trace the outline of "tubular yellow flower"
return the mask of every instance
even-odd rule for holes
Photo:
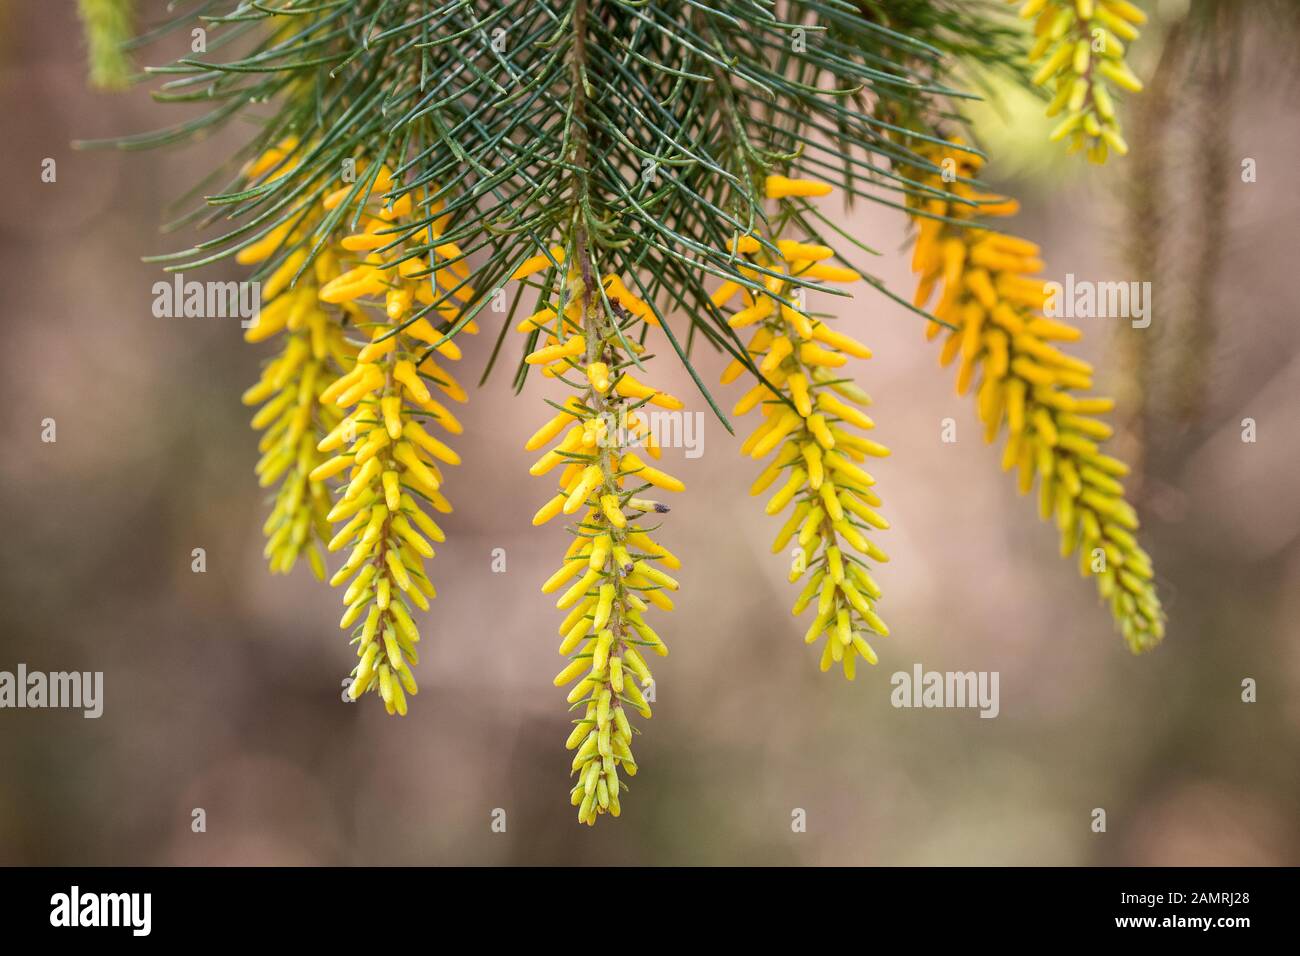
[[[971,222],[962,226],[917,216],[918,232],[912,266],[920,277],[914,304],[922,308],[939,292],[933,315],[952,326],[951,330],[930,322],[927,337],[943,337],[942,364],[958,363],[957,393],[974,391],[987,442],[994,442],[1005,426],[1009,437],[1002,458],[1004,470],[1017,469],[1020,493],[1028,493],[1038,477],[1042,518],[1057,518],[1063,557],[1078,552],[1081,574],[1093,576],[1131,650],[1138,652],[1152,648],[1164,635],[1164,617],[1154,583],[1150,557],[1137,543],[1138,518],[1120,482],[1128,467],[1100,449],[1112,429],[1098,417],[1114,407],[1111,399],[1078,394],[1092,388],[1092,366],[1062,351],[1058,344],[1080,339],[1079,329],[1042,314],[1049,295],[1042,280],[1031,277],[1044,267],[1033,242],[980,228],[976,214],[1012,215],[1016,202],[977,194],[962,182],[945,184],[937,174],[928,183],[936,189],[948,189],[979,206],[936,198],[924,199],[924,212]],[[951,159],[964,177],[974,171],[966,152],[948,148],[933,151],[936,165]]]
[[[463,389],[430,355],[459,359],[459,348],[443,339],[458,311],[445,303],[464,287],[468,273],[455,246],[438,246],[437,253],[453,261],[444,267],[412,257],[397,263],[401,248],[389,251],[387,260],[378,250],[396,242],[385,230],[412,213],[409,195],[391,208],[372,198],[366,203],[363,232],[341,239],[342,249],[365,255],[361,265],[340,274],[319,289],[320,300],[343,307],[357,329],[371,332],[351,368],[322,391],[321,400],[351,411],[316,445],[319,451],[333,455],[312,473],[318,481],[337,475],[346,480],[328,518],[342,525],[327,546],[332,552],[347,549],[347,559],[329,583],[346,587],[341,628],[354,628],[358,659],[349,693],[355,700],[368,690],[377,692],[389,714],[406,715],[408,696],[418,692],[412,669],[418,662],[419,635],[412,609],[426,610],[437,592],[425,572],[424,560],[434,556],[433,543],[446,539],[421,502],[444,514],[452,509],[442,492],[442,465],[459,465],[460,457],[424,426],[433,421],[454,435],[462,430],[457,420],[432,396],[435,388],[457,402],[467,400]],[[373,198],[392,187],[389,173],[382,169],[370,193]],[[377,322],[362,302],[382,296],[383,313]],[[421,314],[420,303],[433,308],[442,329]],[[325,198],[326,208],[343,200],[337,193]]]
[[[560,568],[541,586],[544,593],[558,593],[557,609],[569,612],[558,630],[563,638],[558,651],[570,660],[555,678],[557,688],[572,684],[567,700],[582,711],[565,746],[575,752],[571,768],[577,779],[570,796],[580,821],[592,826],[601,814],[620,815],[621,773],[634,776],[638,768],[631,750],[633,731],[627,711],[651,718],[646,692],[654,685],[646,657],[667,654],[667,646],[644,618],[650,604],[667,611],[674,605],[666,592],[678,590],[678,582],[660,568],[678,568],[678,559],[652,539],[645,515],[667,513],[668,507],[639,497],[649,486],[682,491],[681,481],[647,464],[631,449],[649,430],[636,410],[648,403],[681,409],[679,400],[633,379],[626,369],[632,363],[622,346],[638,323],[650,320],[651,311],[613,275],[600,280],[606,296],[586,287],[578,270],[569,273],[560,303],[521,325],[520,332],[548,331],[547,340],[528,357],[577,391],[526,443],[531,451],[555,442],[531,471],[543,475],[562,465],[557,492],[537,513],[533,524],[542,524],[561,514],[577,516],[569,532],[575,537]],[[551,261],[541,256],[532,269],[545,269]],[[647,442],[647,453],[657,459],[658,449]]]
[[[764,292],[744,290],[744,306],[731,317],[733,327],[757,325],[747,347],[762,376],[732,409],[739,417],[759,407],[764,420],[742,445],[742,453],[770,460],[750,489],[753,496],[775,489],[765,508],[769,515],[792,510],[771,547],[775,554],[795,542],[790,582],[808,578],[792,609],[796,616],[813,606],[814,618],[804,637],[808,645],[825,636],[820,665],[823,672],[840,663],[847,679],[854,680],[858,658],[877,664],[877,654],[864,634],[887,635],[889,630],[874,608],[881,594],[865,559],[882,563],[889,558],[866,536],[868,531],[886,529],[888,524],[875,510],[881,503],[872,488],[876,480],[858,464],[889,453],[887,448],[857,433],[875,426],[863,410],[870,397],[837,369],[851,357],[868,358],[872,354],[865,345],[804,312],[798,301],[804,286],[798,280],[852,282],[860,277],[853,270],[822,263],[836,254],[830,247],[774,237],[778,257],[750,236],[736,247],[755,268],[743,274],[763,282]],[[767,179],[768,198],[820,196],[831,192],[828,184],[773,176]],[[743,291],[738,283],[715,294],[714,302],[723,307]],[[725,385],[747,370],[738,360],[722,376]]]
[[[1143,86],[1125,63],[1125,43],[1138,38],[1137,26],[1146,22],[1146,14],[1126,0],[1006,0],[1010,3],[1021,3],[1020,17],[1034,20],[1034,42],[1029,52],[1030,63],[1038,66],[1032,81],[1041,87],[1053,83],[1054,94],[1046,111],[1049,117],[1062,116],[1050,135],[1053,141],[1068,140],[1071,154],[1084,149],[1090,162],[1104,163],[1110,151],[1125,155],[1129,149],[1122,136],[1109,83],[1129,92],[1139,92]]]

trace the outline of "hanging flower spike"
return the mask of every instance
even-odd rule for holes
[[[329,490],[320,482],[310,480],[310,474],[324,459],[315,447],[321,436],[335,427],[342,416],[335,407],[320,404],[320,395],[337,369],[352,365],[354,350],[347,346],[338,323],[319,307],[317,289],[337,273],[336,260],[326,252],[292,290],[288,285],[302,260],[292,253],[262,285],[263,309],[244,335],[253,344],[283,334],[285,342],[278,356],[265,365],[259,382],[243,393],[244,404],[262,406],[251,421],[253,427],[263,431],[256,473],[263,488],[279,483],[271,512],[262,529],[267,541],[264,553],[272,573],[288,573],[304,553],[318,579],[327,575],[319,545],[329,540]],[[294,248],[320,220],[318,216],[298,225],[291,235],[287,224],[241,250],[236,257],[242,265],[263,262],[283,248]],[[292,171],[286,161],[298,144],[291,138],[266,151],[243,170],[250,181],[269,172],[275,179]]]
[[[267,538],[265,553],[273,573],[289,573],[299,556],[306,554],[315,575],[323,580],[326,575],[323,557],[317,545],[330,539],[330,494],[325,484],[309,476],[326,459],[316,448],[321,437],[337,426],[342,416],[336,407],[321,403],[321,396],[335,369],[350,361],[355,351],[346,344],[340,327],[313,302],[296,311],[287,330],[285,345],[279,355],[265,366],[260,381],[244,393],[243,401],[249,405],[265,402],[251,421],[253,427],[265,430],[258,449],[264,454],[255,469],[263,488],[279,482],[273,508],[262,530]],[[245,337],[257,342],[255,325]],[[302,290],[314,297],[315,287]]]
[[[797,537],[798,547],[789,577],[792,584],[812,572],[792,609],[797,617],[815,600],[815,617],[804,638],[809,645],[826,635],[820,665],[824,672],[838,662],[848,680],[854,680],[858,656],[875,665],[878,657],[863,632],[886,636],[889,630],[874,608],[882,594],[861,554],[878,563],[889,559],[866,535],[870,529],[888,529],[888,524],[875,510],[881,502],[871,488],[876,479],[858,465],[868,457],[886,457],[889,449],[856,433],[875,426],[862,410],[871,398],[839,370],[850,357],[870,358],[868,347],[791,305],[802,286],[793,279],[846,283],[861,278],[855,271],[829,262],[837,253],[828,246],[774,237],[779,257],[752,235],[738,239],[734,251],[765,271],[743,270],[747,277],[763,283],[766,292],[754,292],[734,282],[725,283],[712,297],[720,308],[744,292],[744,307],[729,317],[732,328],[756,327],[747,349],[766,381],[760,380],[738,402],[732,412],[739,417],[759,407],[765,419],[740,448],[756,460],[774,456],[750,489],[753,496],[777,486],[765,509],[772,516],[794,507],[774,541],[772,551],[778,553]],[[770,175],[767,180],[767,198],[823,196],[831,191],[829,184]],[[749,370],[734,360],[721,377],[725,385]]]
[[[978,227],[977,214],[1008,216],[1018,209],[1016,201],[978,194],[963,182],[943,183],[941,175],[930,174],[926,182],[936,189],[947,189],[978,206],[936,197],[923,200],[926,213],[971,221],[963,227],[920,216],[912,267],[921,276],[914,304],[924,308],[938,287],[940,295],[932,314],[953,327],[947,334],[940,357],[944,366],[958,359],[957,392],[964,395],[974,388],[987,442],[993,442],[1006,426],[1009,437],[1001,460],[1005,471],[1017,467],[1020,493],[1029,493],[1037,476],[1040,480],[1040,514],[1045,521],[1055,515],[1060,532],[1063,558],[1078,550],[1080,573],[1093,576],[1132,652],[1148,650],[1164,637],[1164,620],[1149,556],[1137,543],[1138,518],[1119,481],[1128,471],[1123,463],[1101,451],[1099,443],[1112,435],[1112,428],[1097,417],[1113,409],[1112,399],[1076,394],[1092,388],[1093,367],[1052,344],[1079,340],[1079,329],[1041,313],[1049,297],[1042,280],[1030,277],[1044,268],[1035,243]],[[970,177],[979,167],[979,158],[958,149],[934,149],[935,165],[951,160],[961,177]],[[942,336],[944,327],[930,322],[927,337]]]
[[[463,431],[457,419],[431,394],[431,385],[458,402],[468,398],[459,384],[426,353],[436,350],[445,358],[457,359],[461,352],[416,307],[417,302],[429,305],[444,323],[454,321],[457,309],[446,303],[468,274],[465,268],[430,266],[416,256],[393,264],[379,251],[368,251],[363,262],[320,288],[320,300],[341,305],[359,329],[371,329],[371,340],[359,350],[354,366],[324,390],[320,400],[351,410],[317,448],[335,455],[312,472],[316,481],[346,474],[347,480],[328,518],[343,523],[328,545],[330,551],[351,549],[344,564],[329,582],[335,587],[347,583],[341,629],[355,628],[358,658],[349,693],[354,700],[371,689],[380,695],[389,714],[406,715],[406,695],[418,692],[411,668],[417,664],[419,635],[412,609],[427,610],[437,592],[424,571],[424,560],[435,556],[432,543],[446,540],[441,527],[424,511],[423,501],[442,514],[452,510],[441,490],[444,478],[439,464],[459,465],[459,456],[423,426],[433,421],[454,435]],[[340,240],[342,248],[357,253],[392,245],[396,233],[384,233],[412,213],[409,193],[393,205],[380,205],[377,197],[392,186],[386,170],[381,171],[367,201],[363,232]],[[362,301],[383,296],[382,320],[374,321]],[[460,256],[458,248],[439,246],[438,256]],[[325,199],[326,207],[342,199],[335,193]],[[388,251],[390,259],[400,255],[400,248]]]
[[[1128,92],[1140,92],[1144,87],[1125,62],[1125,43],[1138,38],[1137,26],[1148,20],[1142,10],[1127,0],[1025,0],[1018,11],[1023,19],[1035,19],[1035,40],[1029,52],[1029,63],[1039,66],[1032,79],[1040,87],[1054,82],[1054,94],[1045,114],[1050,117],[1065,114],[1049,136],[1054,143],[1069,138],[1068,153],[1084,150],[1090,162],[1103,164],[1111,150],[1123,156],[1129,151],[1123,138],[1108,82]]]
[[[679,400],[640,382],[627,371],[631,361],[623,348],[635,326],[652,314],[648,306],[631,294],[616,276],[605,276],[601,290],[586,290],[578,271],[570,271],[561,301],[522,321],[519,332],[543,334],[543,343],[525,358],[576,391],[525,444],[530,451],[555,443],[529,471],[540,477],[563,465],[557,493],[535,515],[533,525],[541,525],[561,514],[578,516],[562,566],[541,586],[544,593],[560,593],[556,606],[568,614],[558,629],[563,638],[558,651],[571,662],[554,678],[557,688],[573,683],[567,702],[583,711],[565,745],[575,752],[571,768],[577,779],[570,796],[580,821],[594,826],[598,815],[620,815],[620,767],[630,777],[638,770],[631,749],[633,731],[627,709],[649,720],[652,711],[643,692],[654,684],[645,651],[666,655],[668,647],[643,617],[651,605],[670,611],[674,605],[665,592],[678,590],[678,582],[656,564],[673,571],[681,564],[649,536],[659,526],[646,523],[646,516],[668,513],[666,505],[641,497],[650,487],[677,492],[685,488],[677,479],[647,464],[630,446],[644,443],[651,458],[659,458],[646,418],[637,411],[647,403],[675,411],[684,407]],[[549,267],[551,259],[538,256],[514,275],[518,279]]]

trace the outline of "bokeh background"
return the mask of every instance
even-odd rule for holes
[[[338,692],[353,659],[337,627],[338,599],[301,567],[288,579],[267,576],[260,555],[264,501],[252,478],[256,439],[238,397],[266,355],[229,320],[153,317],[151,287],[163,274],[141,256],[184,247],[193,236],[159,234],[170,204],[246,134],[237,125],[196,146],[142,154],[73,151],[70,142],[163,126],[184,114],[135,92],[91,93],[73,3],[0,2],[0,266],[5,332],[0,361],[1,669],[104,671],[105,711],[98,721],[67,711],[0,711],[0,864],[1300,864],[1300,487],[1300,325],[1296,321],[1297,214],[1295,84],[1279,72],[1296,38],[1243,16],[1230,76],[1205,78],[1205,58],[1189,45],[1144,114],[1133,103],[1126,129],[1135,154],[1095,172],[1040,146],[1037,107],[1010,98],[983,116],[995,182],[1024,200],[1018,230],[1044,244],[1051,276],[1154,281],[1154,323],[1139,334],[1110,319],[1086,320],[1085,356],[1109,365],[1103,380],[1127,400],[1119,446],[1142,465],[1133,483],[1170,616],[1166,644],[1143,659],[1129,656],[1090,584],[1056,556],[1056,535],[1014,491],[914,315],[867,291],[847,308],[843,324],[877,351],[859,377],[876,399],[877,436],[895,452],[876,469],[889,520],[882,612],[895,631],[854,684],[820,672],[788,610],[794,594],[768,545],[777,525],[746,492],[755,469],[715,420],[708,420],[702,457],[664,456],[690,489],[676,500],[662,539],[685,560],[678,611],[659,623],[674,652],[657,666],[658,698],[621,819],[580,828],[567,801],[566,706],[554,687],[557,613],[538,589],[568,541],[559,528],[529,526],[547,483],[529,477],[523,439],[547,412],[543,382],[514,397],[503,375],[472,392],[449,494],[457,506],[433,569],[441,597],[425,620],[420,694],[406,720],[387,719],[374,700],[344,706]],[[891,708],[889,676],[919,661],[927,669],[1000,671],[1001,715]],[[910,292],[903,218],[868,204],[841,219],[881,251],[871,268],[902,294]],[[1181,6],[1165,3],[1133,63],[1144,79],[1158,70]],[[656,378],[704,408],[666,348]],[[463,378],[478,379],[492,335],[468,342]],[[146,51],[143,62],[164,62],[178,51],[170,40]],[[207,549],[207,573],[191,573],[192,548]],[[57,183],[40,182],[43,158],[57,160]],[[1258,702],[1241,702],[1242,679],[1258,681]],[[42,419],[57,420],[57,443],[40,441]],[[1242,159],[1256,160],[1258,182],[1241,182]],[[222,265],[201,278],[239,278],[238,266]],[[1107,810],[1107,833],[1090,830],[1095,807]],[[791,832],[793,809],[807,811],[807,833]],[[941,442],[943,419],[956,420],[958,442]],[[192,809],[206,810],[207,832],[191,832]],[[492,549],[505,548],[507,572],[492,573]],[[1242,419],[1256,420],[1258,441],[1242,442]],[[724,363],[698,353],[710,382]],[[506,832],[491,831],[495,809],[506,811]]]

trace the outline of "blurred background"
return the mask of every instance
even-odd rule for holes
[[[993,182],[1024,201],[1015,229],[1044,245],[1049,277],[1153,281],[1154,322],[1141,332],[1112,319],[1085,320],[1084,356],[1106,364],[1102,382],[1124,400],[1117,450],[1140,465],[1132,483],[1170,617],[1165,645],[1141,659],[1130,656],[1090,584],[1056,556],[1056,534],[1015,491],[915,315],[866,290],[844,311],[844,328],[875,348],[858,379],[874,395],[878,437],[894,450],[875,470],[891,529],[879,538],[893,560],[878,573],[892,634],[854,684],[822,673],[790,610],[785,558],[768,553],[777,525],[746,492],[756,469],[716,420],[708,419],[701,458],[667,450],[664,465],[686,481],[661,537],[684,561],[678,610],[656,622],[674,652],[657,666],[657,702],[621,818],[582,828],[568,803],[567,706],[550,679],[559,668],[554,602],[537,591],[569,541],[557,525],[535,530],[528,520],[549,491],[521,446],[556,394],[536,380],[517,398],[502,374],[472,392],[447,493],[456,506],[432,573],[441,595],[425,618],[419,693],[406,720],[388,719],[375,699],[343,705],[339,685],[355,660],[337,626],[340,600],[303,567],[273,580],[261,560],[264,499],[252,476],[257,441],[239,397],[271,347],[246,345],[234,320],[153,317],[152,286],[164,273],[140,257],[189,245],[192,235],[159,235],[170,205],[245,135],[238,125],[197,146],[138,154],[73,151],[71,140],[120,135],[173,123],[184,111],[151,103],[146,91],[90,92],[75,4],[0,1],[0,109],[4,117],[0,274],[6,320],[0,379],[4,535],[0,547],[0,669],[104,671],[104,716],[88,721],[75,711],[0,710],[0,864],[1300,864],[1300,427],[1300,324],[1295,323],[1297,224],[1295,83],[1278,73],[1296,37],[1244,14],[1214,23],[1209,40],[1179,23],[1187,4],[1165,4],[1130,59],[1151,95],[1130,98],[1125,130],[1135,153],[1096,171],[1041,145],[1040,104],[1008,98],[981,114]],[[889,675],[919,663],[926,669],[999,671],[1001,714],[891,708]],[[840,219],[882,252],[871,268],[900,294],[911,295],[903,217],[867,204]],[[665,347],[654,379],[706,409]],[[492,329],[465,344],[462,380],[476,380],[491,347]],[[175,37],[146,50],[140,62],[165,63],[181,50]],[[703,351],[697,357],[711,384],[725,363]],[[238,279],[240,268],[225,263],[200,278]],[[207,573],[190,571],[195,547],[207,549]],[[1258,702],[1242,703],[1243,679],[1258,681]],[[1107,832],[1092,833],[1092,809],[1106,809]],[[41,442],[43,419],[57,421],[57,442]],[[57,182],[41,182],[43,159],[56,160]],[[957,422],[957,442],[940,441],[945,418]],[[206,832],[191,832],[193,809],[206,811]],[[1256,161],[1257,182],[1242,182],[1243,159]],[[1256,421],[1257,442],[1242,442],[1244,418]],[[491,570],[495,548],[506,551],[506,573]],[[792,832],[794,810],[806,811],[807,832]],[[729,408],[735,386],[714,391]]]

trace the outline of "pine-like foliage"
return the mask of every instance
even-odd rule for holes
[[[636,772],[628,711],[649,717],[647,653],[667,653],[645,612],[670,609],[677,559],[650,536],[667,510],[648,490],[684,490],[645,446],[645,407],[679,410],[683,403],[653,386],[652,351],[669,349],[687,366],[703,402],[732,427],[689,357],[701,341],[730,358],[724,382],[749,381],[734,414],[761,409],[762,421],[741,450],[768,461],[753,490],[776,489],[767,511],[791,510],[773,548],[796,547],[791,579],[807,578],[794,612],[816,605],[807,641],[822,639],[822,669],[878,660],[868,637],[886,635],[869,563],[887,560],[870,536],[887,527],[865,460],[888,452],[865,434],[867,396],[844,367],[870,350],[837,328],[835,306],[864,285],[951,329],[961,325],[888,288],[859,263],[873,244],[834,225],[820,196],[877,203],[917,219],[927,266],[936,242],[981,243],[980,233],[963,240],[979,151],[967,146],[955,180],[944,174],[951,129],[960,128],[967,65],[1001,69],[1028,82],[1026,52],[1062,67],[1066,33],[1104,14],[1135,20],[1120,3],[1080,4],[1041,29],[1035,48],[1004,4],[940,0],[537,0],[400,3],[389,0],[200,0],[146,35],[192,29],[196,52],[160,69],[159,101],[205,104],[208,112],[170,128],[117,141],[125,149],[175,143],[246,117],[256,132],[198,191],[204,200],[183,220],[207,227],[210,239],[155,261],[181,271],[235,255],[272,294],[251,340],[280,339],[281,351],[246,397],[265,431],[261,481],[280,486],[266,527],[271,568],[284,571],[303,553],[319,568],[318,542],[349,555],[330,580],[346,587],[344,621],[358,649],[351,692],[377,691],[390,713],[406,714],[419,633],[413,617],[435,593],[423,566],[443,534],[426,510],[447,510],[441,466],[460,461],[426,426],[457,434],[461,425],[439,398],[469,397],[442,361],[460,358],[459,337],[483,324],[496,337],[485,379],[513,328],[523,337],[513,385],[536,369],[563,389],[528,448],[545,452],[532,470],[559,482],[534,523],[570,515],[571,546],[543,591],[560,594],[563,672],[575,718],[572,800],[583,823],[621,811],[622,777]],[[1116,579],[1129,595],[1128,572],[1150,579],[1143,552],[1119,533],[1133,524],[1097,504],[1080,540],[1126,562]],[[1098,427],[1078,423],[1044,399],[1028,413],[1040,445],[1056,449]],[[1154,591],[1142,591],[1116,611],[1132,644],[1144,647],[1160,634]],[[1074,126],[1118,148],[1095,83],[1080,104],[1064,75]],[[1080,465],[1073,477],[1103,497],[1114,490]],[[1044,477],[1075,489],[1061,464]],[[1092,70],[1080,52],[1069,68]],[[827,310],[808,307],[813,289]]]

